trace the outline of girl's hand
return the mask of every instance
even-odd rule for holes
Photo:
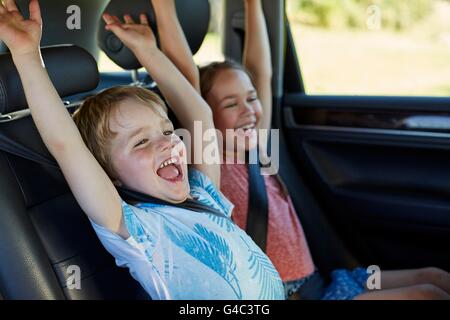
[[[31,19],[25,20],[19,12],[14,0],[4,0],[3,5],[0,0],[0,40],[4,42],[11,52],[13,56],[24,55],[32,53],[38,53],[39,49],[42,32],[42,22],[39,4],[37,0],[31,0],[29,4],[30,18]]]
[[[112,16],[106,13],[104,13],[103,18],[106,24],[105,29],[111,31],[129,48],[137,55],[141,54],[147,54],[157,49],[157,45],[155,36],[148,22],[148,20],[145,14],[140,14],[140,24],[134,22],[134,21],[130,15],[124,15],[124,22],[123,24],[117,16]]]

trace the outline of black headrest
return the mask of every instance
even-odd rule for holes
[[[43,23],[41,46],[46,46],[64,44],[74,44],[86,49],[97,59],[100,52],[97,43],[96,35],[97,35],[98,22],[109,0],[39,0]],[[25,18],[29,16],[29,4],[30,0],[15,0],[18,8]],[[4,53],[9,51],[5,45],[0,42],[0,53]]]
[[[210,6],[208,0],[177,0],[176,3],[177,12],[180,23],[183,29],[192,52],[196,53],[200,47],[208,31],[210,16]],[[123,45],[121,41],[111,32],[106,30],[104,21],[101,19],[98,31],[98,42],[99,46],[111,60],[124,69],[129,70],[141,68],[141,65],[131,51]],[[117,16],[122,20],[124,14],[130,14],[135,21],[139,21],[139,13],[146,13],[151,26],[157,36],[156,21],[154,13],[149,0],[131,0],[127,1],[119,0],[111,0],[105,10],[106,13]]]
[[[84,92],[90,91],[96,88],[99,82],[99,75],[95,59],[85,50],[79,47],[72,45],[61,45],[55,46],[45,47],[41,49],[42,55],[46,68],[53,83],[57,91],[61,97],[65,97]],[[27,108],[27,103],[19,75],[11,57],[10,53],[0,54],[0,113],[5,114],[25,109]]]

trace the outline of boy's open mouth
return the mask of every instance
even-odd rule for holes
[[[178,182],[183,180],[183,172],[182,168],[180,164],[180,160],[176,157],[171,157],[161,163],[158,170],[157,171],[157,175],[163,179],[170,182]]]

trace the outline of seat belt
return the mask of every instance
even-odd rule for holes
[[[37,163],[55,168],[60,170],[59,166],[54,160],[44,156],[35,151],[32,150],[10,139],[1,134],[0,135],[0,150],[5,152]]]
[[[131,201],[143,203],[149,203],[169,206],[176,207],[193,211],[198,212],[202,212],[212,214],[232,221],[230,217],[226,216],[225,214],[218,210],[193,199],[188,199],[181,203],[171,203],[161,199],[155,198],[151,196],[135,191],[122,187],[116,187],[121,197],[126,201]]]
[[[220,211],[206,205],[194,199],[189,199],[182,203],[175,204],[159,199],[134,191],[121,187],[116,187],[121,197],[127,201],[132,201],[157,204],[177,207],[198,212],[204,212],[225,218],[231,221],[231,219]],[[60,168],[54,159],[50,159],[42,155],[37,152],[26,147],[0,134],[0,150],[5,152],[34,162],[39,164],[48,166],[60,170]]]
[[[249,196],[248,201],[248,208],[246,232],[259,247],[266,253],[267,247],[268,221],[268,200],[266,187],[264,178],[261,174],[261,169],[258,154],[258,147],[251,151],[256,153],[256,163],[249,163],[247,164],[249,180],[248,191]]]

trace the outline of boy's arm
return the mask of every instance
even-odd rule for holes
[[[13,0],[4,0],[5,5],[0,4],[0,38],[9,48],[22,82],[32,117],[45,144],[58,163],[74,195],[84,212],[95,222],[126,238],[128,235],[122,220],[120,197],[111,181],[84,144],[80,134],[52,84],[41,59],[39,47],[42,25],[39,7],[37,0],[30,0],[30,20],[23,20]]]
[[[191,133],[191,155],[194,167],[201,171],[211,179],[216,186],[220,186],[220,163],[218,142],[213,120],[212,112],[210,108],[200,95],[173,64],[157,47],[154,35],[144,14],[140,14],[140,24],[136,24],[131,20],[124,24],[116,17],[105,13],[103,17],[106,23],[106,29],[111,30],[127,47],[131,49],[141,63],[155,81],[183,127]],[[216,162],[204,157],[204,153],[216,155]],[[203,142],[203,134],[208,131],[208,141]],[[199,164],[195,163],[195,159],[201,160]],[[202,127],[196,130],[195,125]]]
[[[262,105],[263,111],[262,117],[259,125],[259,129],[271,129],[272,105],[272,89],[271,85],[272,75],[272,67],[270,46],[268,34],[262,6],[261,0],[245,0],[246,30],[245,35],[244,54],[243,59],[244,65],[251,74]]]
[[[197,91],[200,92],[200,84],[199,71],[194,61],[190,48],[178,19],[174,0],[151,0],[155,12],[161,49],[165,55],[169,58]]]

